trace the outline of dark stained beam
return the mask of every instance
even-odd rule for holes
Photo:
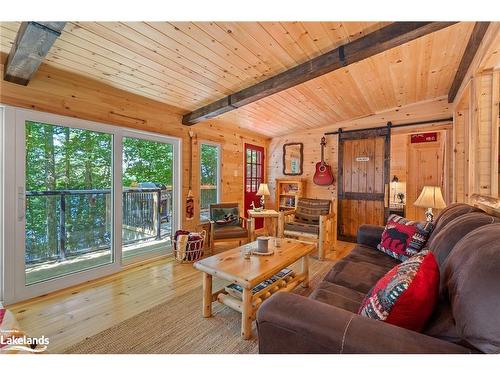
[[[454,100],[469,68],[473,60],[490,23],[491,22],[476,22],[463,55],[449,92],[448,97],[448,103],[452,103]]]
[[[55,41],[60,36],[61,32],[65,25],[65,22],[31,22],[22,22],[14,43],[8,57],[5,69],[4,80],[22,85],[27,85],[36,72]]]
[[[279,74],[194,111],[183,116],[182,124],[187,125],[192,125],[204,120],[220,115],[281,91],[285,90],[320,76],[342,68],[418,38],[437,31],[456,23],[457,22],[396,22],[352,42],[348,43]]]

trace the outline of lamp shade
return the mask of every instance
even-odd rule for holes
[[[446,204],[444,200],[442,195],[441,188],[437,186],[424,186],[420,195],[414,203],[414,206],[425,208],[430,208],[441,209],[446,207]]]
[[[265,183],[261,183],[259,186],[258,193],[257,191],[256,195],[261,196],[270,196],[270,192],[267,184]]]

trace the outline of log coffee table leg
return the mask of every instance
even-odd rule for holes
[[[212,314],[212,275],[211,275],[207,273],[203,272],[203,317],[210,317]]]
[[[306,255],[302,257],[302,270],[301,270],[305,277],[305,278],[301,285],[305,288],[309,287],[309,261],[308,254],[306,254]]]
[[[246,340],[251,338],[251,327],[253,311],[252,302],[252,293],[250,289],[243,289],[242,302],[242,314],[241,329],[241,333],[242,337]]]

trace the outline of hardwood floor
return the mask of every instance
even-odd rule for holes
[[[50,339],[49,351],[53,353],[61,353],[66,348],[86,338],[113,326],[152,307],[175,298],[201,285],[200,272],[194,269],[191,264],[177,264],[171,256],[160,260],[138,266],[114,275],[14,305],[8,307],[15,315],[22,329],[32,336],[44,335]],[[338,259],[344,256],[353,248],[353,244],[339,241],[335,253],[329,255],[328,259]],[[233,247],[231,243],[222,243],[217,245],[216,252],[223,251]]]

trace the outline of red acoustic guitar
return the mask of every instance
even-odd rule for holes
[[[321,161],[316,164],[316,170],[313,179],[313,181],[316,185],[325,186],[331,185],[334,182],[334,178],[331,167],[324,161],[324,148],[326,145],[326,141],[325,137],[322,137],[321,142]]]

